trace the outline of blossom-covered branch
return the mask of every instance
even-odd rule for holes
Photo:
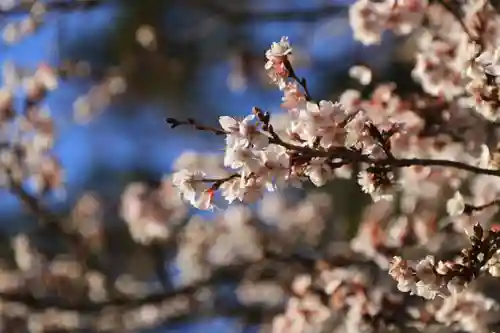
[[[447,191],[455,190],[456,195],[447,202],[447,212],[454,224],[469,223],[474,219],[489,219],[498,209],[497,191],[473,189],[473,203],[466,204],[458,189],[470,180],[481,182],[498,182],[500,157],[490,143],[498,141],[493,127],[480,140],[470,134],[477,128],[472,122],[464,134],[476,140],[469,143],[445,131],[440,139],[426,135],[428,117],[423,117],[419,110],[424,103],[417,98],[414,104],[405,104],[390,85],[380,86],[368,101],[363,101],[358,92],[346,91],[338,102],[313,100],[305,79],[299,77],[293,67],[292,47],[285,36],[266,51],[267,62],[265,68],[270,79],[283,93],[281,107],[286,110],[285,115],[272,116],[257,107],[243,120],[224,116],[219,118],[220,128],[207,126],[192,119],[186,121],[173,119],[166,120],[173,127],[184,125],[225,137],[224,163],[219,168],[182,170],[174,173],[174,183],[184,198],[196,207],[203,209],[213,209],[216,189],[230,204],[234,201],[252,202],[262,197],[264,192],[300,184],[307,180],[320,187],[339,178],[350,178],[355,170],[361,190],[372,195],[374,207],[397,197],[408,205],[400,208],[419,217],[418,204],[424,205],[426,194],[418,180],[437,179],[426,184],[446,187]],[[399,34],[408,34],[419,26],[423,18],[427,19],[413,75],[428,96],[434,96],[441,102],[439,121],[451,123],[454,116],[470,117],[472,112],[478,112],[481,125],[495,122],[500,116],[499,93],[498,44],[486,35],[488,19],[496,14],[486,1],[473,6],[444,2],[411,1],[407,2],[375,2],[360,0],[351,9],[351,22],[355,29],[355,37],[367,44],[377,43],[384,29],[391,29]],[[356,240],[351,246],[373,259],[380,267],[385,268],[398,283],[398,288],[431,300],[437,296],[464,295],[463,301],[476,295],[463,289],[486,272],[497,277],[498,232],[493,228],[487,233],[480,224],[475,223],[469,246],[463,249],[460,256],[452,260],[435,262],[434,256],[429,256],[415,266],[398,256],[390,259],[404,245],[415,241],[415,237],[429,241],[429,234],[438,234],[436,226],[426,225],[426,236],[416,229],[419,224],[411,214],[405,213],[394,221],[396,234],[384,235],[380,220],[370,217],[367,221],[367,240]],[[369,70],[359,67],[349,73],[363,84],[369,83],[371,78]],[[285,316],[275,320],[275,332],[285,332],[293,317]],[[488,311],[492,310],[487,299],[474,298],[476,303]],[[448,320],[437,315],[432,319],[427,319],[426,324]],[[212,172],[232,175],[219,178],[209,176]],[[309,322],[296,331],[301,332],[315,323]],[[438,198],[439,189],[434,189],[430,198]]]
[[[230,117],[219,117],[220,128],[210,127],[191,119],[184,121],[171,118],[167,119],[172,128],[187,124],[198,130],[226,136],[226,150],[224,166],[238,171],[239,179],[232,178],[222,181],[218,181],[216,186],[211,188],[195,186],[194,183],[207,182],[203,174],[194,174],[183,172],[177,174],[176,181],[184,196],[196,206],[208,209],[212,208],[213,191],[222,187],[223,195],[231,202],[236,198],[244,201],[247,190],[246,186],[274,188],[289,181],[299,181],[306,176],[317,186],[321,186],[333,178],[334,167],[338,168],[361,163],[366,165],[359,175],[359,181],[364,191],[372,195],[377,199],[381,197],[389,198],[391,186],[395,183],[392,175],[395,168],[418,166],[423,167],[440,167],[457,169],[485,175],[500,176],[500,170],[481,167],[489,164],[489,156],[483,156],[473,165],[460,161],[441,159],[410,157],[396,145],[408,138],[404,123],[398,122],[389,118],[387,123],[375,124],[365,111],[361,109],[350,111],[343,105],[327,101],[313,102],[304,79],[299,79],[288,58],[292,50],[286,38],[282,38],[279,43],[274,43],[266,53],[268,60],[266,67],[270,77],[285,94],[283,107],[288,110],[289,124],[284,130],[285,139],[279,135],[271,121],[271,114],[254,107],[252,114],[240,121]],[[256,192],[251,198],[255,199]]]

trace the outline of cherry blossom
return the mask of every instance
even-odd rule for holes
[[[463,198],[461,194],[457,191],[454,195],[453,198],[449,199],[446,206],[448,214],[451,216],[456,216],[460,215],[464,212],[465,206],[464,198]]]
[[[243,118],[220,116],[217,121],[167,118],[170,127],[188,126],[202,134],[219,136],[224,153],[185,151],[173,164],[173,172],[154,186],[135,181],[124,188],[117,213],[127,244],[111,257],[119,227],[105,224],[108,211],[97,195],[86,193],[66,217],[54,214],[23,186],[28,180],[41,195],[64,187],[64,168],[52,152],[56,127],[44,98],[59,86],[56,69],[43,65],[29,75],[20,75],[13,66],[4,68],[5,86],[0,89],[0,117],[2,137],[0,185],[17,197],[40,222],[39,229],[12,236],[10,257],[0,260],[1,322],[16,321],[16,329],[38,331],[68,330],[134,331],[166,321],[208,314],[250,317],[262,324],[263,331],[279,333],[416,331],[491,332],[497,329],[500,308],[495,292],[500,274],[500,231],[496,220],[500,205],[499,65],[500,15],[494,1],[358,0],[350,7],[349,16],[355,39],[366,45],[381,43],[387,31],[403,37],[413,57],[404,57],[417,88],[408,93],[394,82],[383,82],[366,66],[353,66],[348,73],[359,88],[345,90],[335,99],[317,96],[294,63],[294,49],[286,36],[271,44],[265,55],[264,72],[281,93],[272,112],[255,105]],[[74,103],[84,114],[89,113],[96,95],[101,106],[126,86],[121,76],[110,76]],[[13,41],[39,28],[45,8],[35,5],[27,21],[6,27],[4,33]],[[40,230],[66,238],[64,253],[50,254],[35,240]],[[228,307],[219,292],[222,286],[235,289]],[[16,112],[18,87],[23,89],[26,109]],[[165,266],[173,263],[180,272],[175,277],[165,276]],[[200,216],[186,204],[211,213]]]

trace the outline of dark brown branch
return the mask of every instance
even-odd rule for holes
[[[288,60],[288,59],[284,61],[284,64],[288,72],[288,76],[293,79],[301,86],[304,91],[305,95],[305,99],[308,101],[313,101],[313,99],[308,89],[307,82],[305,78],[304,77],[300,78],[297,75],[292,65],[291,64]]]
[[[201,181],[204,182],[213,183],[210,189],[212,191],[217,191],[221,186],[223,184],[235,178],[237,178],[241,177],[241,175],[237,173],[234,173],[227,177],[223,178],[215,179],[217,178],[206,178]]]
[[[489,2],[493,9],[494,8],[498,14],[500,14],[500,2],[497,0],[490,0]]]
[[[448,160],[436,159],[428,159],[414,158],[412,159],[395,159],[391,161],[387,160],[378,160],[380,161],[373,160],[373,163],[381,165],[385,165],[399,167],[422,166],[430,166],[445,167],[467,171],[472,173],[495,176],[500,177],[500,170],[486,169],[478,167],[461,162]]]
[[[266,11],[264,10],[254,10],[251,8],[231,9],[218,4],[214,1],[196,0],[198,1],[190,1],[190,4],[203,8],[218,16],[225,18],[237,23],[264,21],[291,21],[314,22],[320,19],[337,15],[346,11],[346,6],[340,4],[336,5],[322,6],[314,9],[292,10]]]
[[[451,14],[457,21],[460,25],[462,29],[468,36],[471,42],[478,42],[479,46],[480,44],[480,38],[478,37],[474,37],[473,35],[468,28],[462,18],[460,13],[453,7],[451,6],[447,0],[437,0],[437,2]]]
[[[21,202],[32,217],[36,219],[39,225],[38,230],[46,230],[57,235],[63,236],[68,239],[78,252],[86,253],[86,247],[81,237],[78,233],[69,232],[65,229],[64,220],[55,214],[43,205],[40,200],[26,191],[20,183],[14,180],[9,172],[7,172],[10,182],[9,191]]]
[[[60,223],[59,218],[44,206],[37,198],[33,196],[24,189],[22,185],[15,181],[10,177],[10,192],[18,198],[29,212],[35,217],[44,225],[56,225]]]
[[[223,130],[218,128],[207,126],[204,125],[191,118],[188,118],[188,119],[184,121],[178,120],[174,118],[166,118],[167,125],[168,124],[169,124],[171,128],[175,128],[179,126],[185,125],[189,125],[198,130],[210,132],[216,135],[226,135],[227,133]]]
[[[185,287],[160,293],[152,294],[137,298],[129,298],[123,297],[101,302],[97,302],[84,301],[77,303],[66,300],[67,299],[56,297],[39,298],[30,294],[14,293],[8,293],[4,292],[0,293],[0,299],[23,304],[33,311],[39,311],[52,308],[62,310],[78,311],[80,313],[97,313],[106,308],[116,306],[125,309],[132,309],[147,304],[157,304],[165,301],[172,300],[177,297],[192,297],[202,288],[233,283],[244,278],[248,269],[255,266],[276,268],[276,265],[285,264],[298,264],[310,269],[314,266],[315,260],[300,256],[291,255],[289,256],[280,256],[270,253],[262,261],[254,261],[244,262],[220,268],[214,272],[210,278]]]
[[[465,205],[464,212],[465,214],[470,215],[474,212],[480,211],[494,206],[499,206],[500,204],[500,200],[494,200],[490,202],[482,205],[474,206],[476,205],[467,204]]]
[[[382,167],[396,167],[398,168],[416,166],[428,166],[445,167],[462,170],[478,174],[488,175],[500,177],[500,170],[490,169],[485,169],[457,161],[438,159],[414,158],[409,159],[405,158],[397,158],[390,156],[383,159],[375,159],[358,151],[343,147],[335,147],[328,150],[318,149],[308,147],[298,146],[284,141],[276,134],[272,126],[268,124],[267,132],[272,136],[268,139],[270,143],[282,146],[286,149],[304,154],[310,157],[322,157],[332,159],[341,159],[343,164],[363,162],[373,166]],[[227,134],[225,131],[197,123],[194,119],[190,119],[187,121],[180,121],[169,117],[166,122],[170,124],[172,128],[182,125],[190,125],[199,130],[211,132],[217,135],[223,135]],[[254,108],[254,112],[260,113],[258,108]]]

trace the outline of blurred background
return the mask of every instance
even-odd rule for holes
[[[282,36],[288,36],[294,47],[295,67],[299,75],[307,78],[310,90],[316,99],[333,99],[348,88],[363,88],[348,76],[350,66],[362,64],[373,68],[374,82],[395,81],[409,71],[396,47],[400,41],[388,34],[380,46],[366,47],[354,41],[348,19],[348,6],[353,0],[46,0],[43,16],[32,1],[0,0],[0,21],[3,37],[0,47],[0,62],[4,67],[3,84],[7,84],[12,72],[20,73],[34,71],[42,62],[58,69],[62,78],[59,88],[48,96],[46,104],[57,125],[55,154],[60,158],[66,174],[65,195],[53,194],[44,199],[54,210],[65,211],[86,191],[97,192],[109,209],[109,220],[119,219],[116,210],[124,187],[133,180],[155,184],[170,171],[174,160],[185,150],[220,152],[222,147],[220,139],[181,128],[170,130],[163,120],[167,117],[193,117],[209,124],[215,124],[219,115],[246,116],[254,105],[273,113],[280,113],[281,92],[269,84],[264,72],[265,50]],[[32,226],[32,222],[15,197],[4,192],[1,199],[0,219],[6,235]],[[243,328],[237,322],[222,318],[205,321],[162,326],[157,332],[251,332],[253,328]],[[345,203],[361,198],[357,186],[341,188]],[[35,16],[35,24],[25,23]]]

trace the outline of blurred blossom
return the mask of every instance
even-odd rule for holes
[[[372,73],[370,69],[364,66],[354,66],[349,69],[349,74],[352,78],[357,80],[358,81],[363,85],[369,85],[372,79]]]
[[[242,8],[236,3],[216,9],[207,4],[169,8],[169,27],[165,30],[153,4],[156,25],[134,25],[134,41],[149,53],[121,39],[122,24],[109,24],[109,11],[78,2],[0,1],[0,9],[26,12],[7,17],[2,32],[6,45],[0,92],[0,187],[22,204],[32,219],[16,216],[13,225],[18,229],[5,231],[0,266],[0,328],[7,332],[87,331],[132,332],[175,321],[190,322],[200,317],[231,316],[240,331],[250,318],[263,332],[282,333],[403,331],[407,330],[488,333],[494,329],[500,312],[495,285],[500,274],[500,232],[495,219],[500,208],[500,138],[497,127],[500,116],[500,16],[489,0],[472,3],[417,0],[355,0],[346,13],[363,59],[348,56],[337,35],[344,18],[327,17],[317,1],[267,2],[258,10],[271,10],[256,19],[252,3]],[[65,28],[85,19],[77,37],[88,43],[88,60],[60,59],[73,53],[52,47],[50,60],[23,63],[39,46],[23,50],[21,41],[32,34],[45,35],[55,21],[67,24],[57,30],[54,40],[73,31]],[[394,74],[354,63],[372,64],[380,50],[363,46],[385,43],[387,32],[412,38],[411,58]],[[84,142],[71,143],[68,157],[56,154],[82,124],[95,120],[89,135],[99,139],[95,151],[83,156]],[[188,128],[209,143],[213,135],[221,144],[219,152],[188,149],[186,139],[166,133],[169,129]],[[152,86],[169,102],[154,111],[136,107]],[[70,187],[68,174],[99,166],[94,183]],[[352,90],[340,81],[335,89],[327,82],[341,66],[359,84]],[[117,44],[105,45],[106,59],[100,59],[99,42],[117,39],[111,33],[121,34]],[[63,205],[51,205],[51,196],[69,189]],[[69,106],[75,123],[55,117]],[[102,39],[85,33],[87,26],[98,29]],[[346,56],[341,59],[326,59],[336,53]],[[150,166],[161,164],[161,176]],[[278,36],[275,40],[259,40],[271,34]],[[300,17],[300,10],[307,10],[307,18]],[[104,20],[109,30],[96,25]]]
[[[263,303],[269,306],[276,306],[280,305],[284,298],[284,294],[282,288],[278,284],[272,283],[259,283],[255,284],[251,283],[244,283],[237,288],[236,293],[240,302],[246,305],[249,305]]]
[[[18,1],[16,0],[1,0],[0,3],[0,9],[6,11],[11,9],[15,7]]]
[[[448,200],[446,208],[447,208],[447,211],[450,216],[456,216],[460,215],[464,212],[465,206],[464,200],[459,191],[455,192],[454,197]]]
[[[139,44],[145,48],[150,51],[153,51],[157,49],[156,34],[154,28],[148,25],[142,25],[137,29],[136,34],[136,39]]]

